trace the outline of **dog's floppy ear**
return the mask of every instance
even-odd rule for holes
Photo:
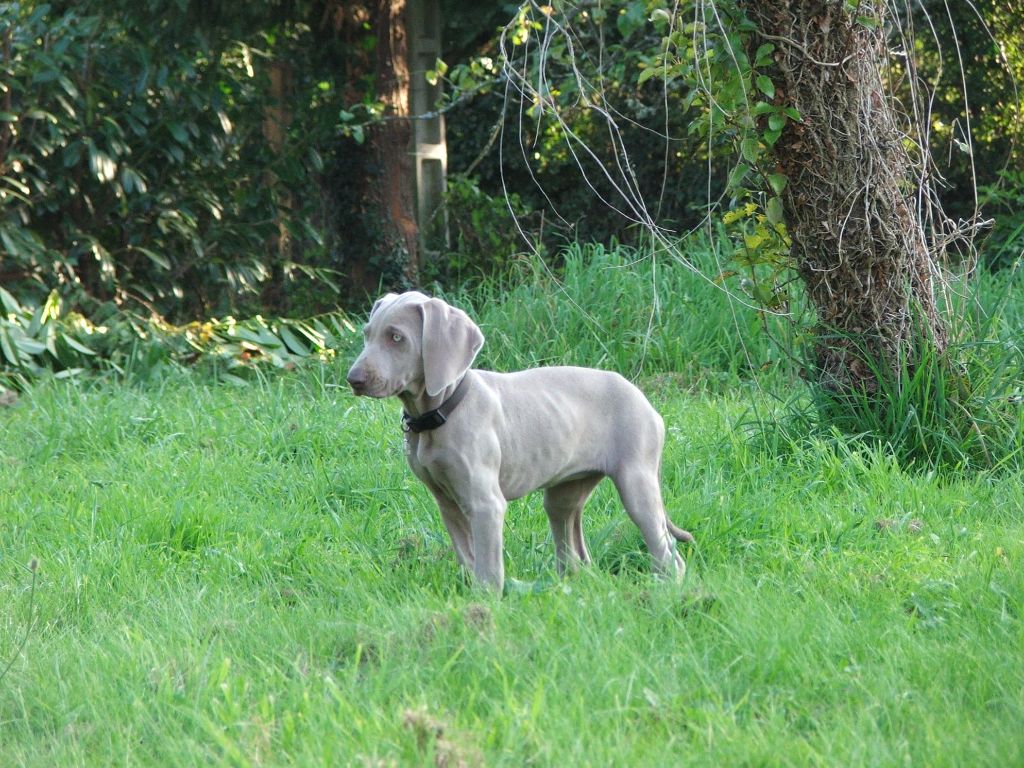
[[[436,396],[457,380],[468,370],[484,342],[484,337],[478,326],[461,310],[451,306],[439,299],[432,298],[420,305],[423,318],[422,351],[426,392],[430,396]]]

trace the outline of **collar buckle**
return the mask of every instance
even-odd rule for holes
[[[411,432],[417,434],[424,431],[429,431],[439,428],[447,422],[448,418],[464,397],[469,385],[468,373],[463,377],[450,397],[437,408],[415,417],[403,411],[402,420],[402,430],[407,433]]]
[[[418,433],[436,429],[443,425],[447,421],[447,417],[439,409],[428,412],[418,417],[413,417],[408,414],[403,412],[402,421],[403,431],[408,432]]]

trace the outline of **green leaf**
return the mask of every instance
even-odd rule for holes
[[[768,125],[771,130],[776,130],[781,131],[784,126],[785,126],[786,120],[785,116],[781,113],[775,112],[768,117]]]
[[[282,346],[282,342],[268,330],[261,328],[254,330],[241,327],[236,327],[229,330],[229,335],[242,340],[258,347],[274,348],[278,348]]]
[[[781,130],[771,130],[771,129],[764,132],[762,136],[765,142],[768,147],[773,147],[781,135]]]
[[[773,43],[764,43],[758,47],[755,56],[755,66],[760,67],[766,66],[770,61],[770,54],[776,49]]]
[[[73,338],[68,333],[61,331],[60,336],[67,345],[76,351],[84,355],[92,356],[96,354],[93,350],[85,346]]]
[[[20,303],[16,300],[14,296],[1,286],[0,287],[0,301],[7,313],[14,314],[19,314],[23,311]],[[7,234],[0,229],[0,235],[5,235]]]
[[[19,350],[29,355],[38,355],[46,350],[46,345],[26,335],[21,335],[13,341]]]
[[[659,73],[659,67],[648,67],[640,71],[637,81],[638,85],[642,84],[655,75]]]
[[[758,140],[753,138],[746,138],[741,141],[740,149],[743,158],[752,164],[756,164],[760,155],[760,146]]]
[[[248,382],[244,379],[234,374],[224,372],[219,373],[219,379],[223,382],[238,387],[244,387],[248,386]]]
[[[740,163],[731,171],[728,181],[728,188],[735,189],[740,186],[750,170],[751,165],[744,163]]]
[[[311,354],[309,348],[285,325],[281,325],[278,330],[279,335],[289,350],[294,354],[303,357],[307,357]]]
[[[18,257],[19,255],[19,249],[11,236],[6,229],[0,229],[0,240],[3,243],[4,247],[11,256]],[[1,290],[0,296],[7,293],[0,286],[0,292]],[[18,311],[9,309],[8,311]]]
[[[20,366],[21,362],[20,358],[8,335],[8,327],[4,325],[0,324],[0,349],[11,365]]]
[[[777,196],[785,189],[788,179],[784,174],[774,173],[772,174],[768,174],[768,180],[771,187]]]
[[[183,125],[178,122],[168,122],[168,128],[173,136],[179,143],[184,144],[189,143],[188,133]]]
[[[4,182],[16,189],[23,194],[27,196],[31,194],[31,191],[29,187],[20,181],[11,176],[1,177]]]
[[[763,94],[769,98],[774,98],[775,92],[775,88],[771,79],[765,75],[759,75],[756,79],[756,84],[758,88]]]
[[[47,323],[44,327],[44,342],[47,350],[56,360],[58,356],[55,342],[57,330],[56,329],[56,325],[52,323]]]
[[[171,263],[166,257],[149,249],[138,246],[130,246],[131,250],[140,252],[148,258],[155,264],[165,270],[171,270]]]
[[[89,164],[91,172],[102,182],[108,182],[114,180],[117,170],[117,163],[108,155],[104,152],[98,149],[93,143],[88,144]]]
[[[135,171],[126,167],[122,167],[121,174],[121,182],[126,192],[131,193],[133,190],[143,194],[148,191],[148,187],[144,179]]]
[[[784,219],[783,205],[780,197],[771,197],[767,203],[766,210],[768,221],[774,225],[783,223]]]
[[[799,121],[802,119],[799,111],[794,107],[787,107],[783,109],[784,114],[794,121]]]

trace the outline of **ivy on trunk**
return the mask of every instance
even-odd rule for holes
[[[788,122],[771,151],[777,170],[788,179],[781,196],[793,261],[818,318],[815,354],[817,379],[831,390],[870,392],[878,390],[877,377],[887,372],[895,376],[925,348],[941,353],[946,347],[948,333],[935,301],[939,280],[919,205],[920,159],[913,156],[884,81],[885,50],[884,2],[862,2],[854,9],[845,2],[818,0],[749,0],[742,7],[757,29],[751,33],[751,46],[774,45],[770,74],[776,103],[796,107],[802,119]]]

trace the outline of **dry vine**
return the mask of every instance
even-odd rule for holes
[[[914,98],[918,119],[895,103],[887,81],[892,72],[883,68],[888,55],[884,3],[861,2],[858,11],[863,21],[852,20],[844,3],[799,0],[785,3],[747,2],[746,9],[765,36],[779,42],[774,57],[776,96],[796,106],[803,119],[783,133],[773,153],[789,182],[781,196],[793,243],[791,254],[826,337],[817,348],[819,376],[837,389],[875,387],[877,360],[896,366],[912,364],[923,342],[941,353],[949,341],[939,306],[946,284],[944,272],[951,244],[967,250],[980,222],[978,216],[955,225],[941,212],[927,142],[927,123],[920,125],[919,96]],[[912,70],[908,74],[915,88],[919,85]],[[914,66],[908,50],[903,60]],[[810,20],[816,29],[800,25]]]
[[[914,16],[903,3],[869,0],[853,4],[839,0],[749,0],[739,5],[759,29],[749,37],[752,47],[769,40],[776,46],[771,70],[776,102],[797,107],[802,118],[786,127],[770,155],[788,180],[781,197],[792,245],[790,256],[817,316],[818,340],[816,352],[819,379],[839,389],[873,390],[877,371],[870,361],[882,361],[893,368],[913,362],[923,343],[941,352],[948,342],[948,269],[969,270],[974,266],[973,238],[985,224],[977,211],[966,221],[952,222],[942,211],[936,190],[943,181],[928,148],[935,83],[925,83],[916,68]],[[554,120],[583,181],[611,210],[645,229],[660,252],[679,258],[678,235],[663,229],[642,195],[619,125],[626,119],[607,102],[600,73],[603,51],[582,52],[569,13],[528,1],[522,11],[541,25],[536,34],[515,39],[516,21],[502,33],[500,50],[507,111],[514,111],[518,125],[518,147],[527,168],[531,166],[523,123],[531,113],[536,133],[544,120]],[[556,39],[568,53],[568,71],[578,95],[574,108],[586,110],[607,129],[612,156],[602,158],[573,129],[552,93],[551,48]],[[725,23],[712,0],[693,2],[694,19],[712,21],[723,34],[709,44],[706,31],[694,33],[693,50],[726,40]],[[900,104],[895,95],[899,83],[909,87],[910,104]],[[666,131],[647,130],[667,146],[678,138],[669,135]],[[712,83],[702,85],[707,100],[715,98]],[[678,23],[680,3],[670,10],[673,27]],[[735,300],[750,305],[745,296],[733,292]],[[502,153],[507,145],[504,128],[500,138]],[[708,196],[709,211],[720,204]],[[970,152],[969,124],[965,148]]]

